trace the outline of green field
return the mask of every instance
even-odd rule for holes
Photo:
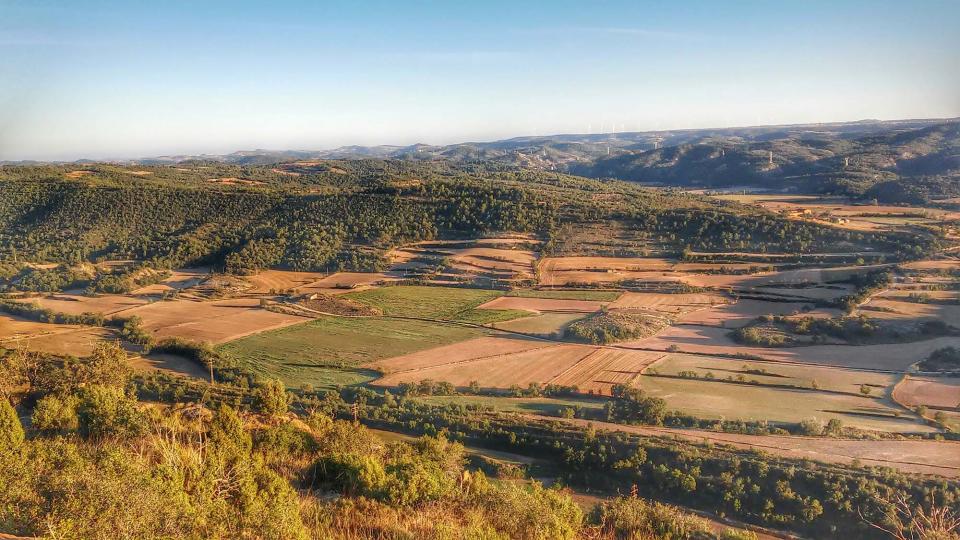
[[[503,291],[463,288],[419,286],[392,286],[349,293],[343,296],[382,310],[384,315],[460,321],[481,324],[510,320],[530,315],[529,312],[517,310],[477,310],[476,307],[503,295]]]
[[[222,345],[219,349],[229,354],[259,375],[279,378],[293,388],[307,383],[319,388],[330,388],[334,386],[364,383],[376,378],[377,373],[356,368],[366,362],[404,354],[477,337],[486,333],[481,329],[409,320],[366,318],[323,317],[316,320],[250,336]]]
[[[533,298],[575,300],[611,302],[617,299],[623,292],[617,291],[568,290],[546,290],[518,289],[507,293],[506,296]]]

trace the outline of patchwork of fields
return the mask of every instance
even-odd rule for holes
[[[730,332],[771,314],[836,320],[844,314],[837,301],[857,292],[857,280],[873,272],[894,270],[890,263],[795,268],[773,259],[760,264],[760,256],[722,262],[683,261],[663,256],[539,256],[540,241],[526,235],[508,235],[486,239],[421,242],[391,250],[388,271],[319,273],[270,270],[247,276],[220,277],[206,268],[175,270],[163,281],[123,294],[52,293],[23,300],[57,313],[136,317],[154,338],[174,337],[212,344],[260,377],[278,378],[290,387],[335,388],[359,384],[380,390],[423,381],[446,382],[465,394],[479,390],[483,395],[419,396],[426,402],[468,403],[527,413],[556,415],[568,407],[600,414],[614,384],[630,385],[664,401],[669,410],[707,420],[737,420],[789,424],[840,420],[844,426],[885,433],[931,434],[940,429],[930,421],[933,412],[942,411],[951,422],[960,421],[960,385],[955,377],[904,375],[929,354],[944,347],[960,347],[960,335],[949,334],[913,342],[866,345],[751,346],[735,342]],[[892,285],[871,292],[853,311],[879,321],[908,325],[936,321],[960,328],[960,299],[952,272],[960,271],[960,260],[942,259],[902,264]],[[57,353],[85,354],[98,340],[118,338],[117,329],[38,322],[0,314],[0,344]],[[570,326],[605,313],[645,313],[668,321],[664,329],[644,338],[598,343],[574,341]],[[134,358],[134,367],[204,378],[203,367],[169,354]],[[335,295],[367,308],[350,314],[326,315],[304,308],[315,295]],[[573,395],[516,398],[518,390],[551,385],[575,390]],[[925,420],[913,411],[919,406],[932,411]]]

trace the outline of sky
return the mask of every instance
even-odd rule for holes
[[[175,154],[226,153],[243,149],[322,149],[351,144],[444,144],[534,135],[878,119],[960,117],[960,0],[580,1],[302,1],[177,1],[0,0],[0,160],[116,159]]]

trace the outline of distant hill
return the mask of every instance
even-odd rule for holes
[[[884,121],[868,120],[857,122],[638,132],[610,134],[573,134],[521,137],[489,142],[470,142],[439,146],[424,144],[404,146],[350,146],[318,151],[293,151],[251,150],[222,155],[189,155],[153,157],[122,162],[133,165],[161,165],[191,162],[210,162],[241,165],[266,165],[316,160],[385,159],[407,161],[446,161],[456,164],[482,163],[561,172],[593,178],[611,178],[670,186],[712,188],[746,186],[801,192],[830,193],[878,199],[889,202],[916,202],[929,199],[960,196],[960,119]]]

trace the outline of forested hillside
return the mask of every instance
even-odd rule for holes
[[[24,262],[73,262],[124,259],[147,260],[160,267],[210,263],[240,273],[275,267],[299,270],[380,269],[382,251],[402,243],[444,237],[474,237],[498,230],[534,233],[548,241],[548,249],[562,245],[575,224],[611,223],[640,239],[630,249],[721,252],[735,250],[794,253],[871,250],[909,259],[927,251],[937,240],[933,232],[869,233],[843,230],[781,218],[759,210],[693,196],[639,188],[625,182],[601,182],[555,173],[486,166],[458,167],[444,163],[422,164],[364,160],[300,162],[271,166],[207,164],[135,168],[106,165],[88,166],[0,167],[0,254],[9,274]]]

